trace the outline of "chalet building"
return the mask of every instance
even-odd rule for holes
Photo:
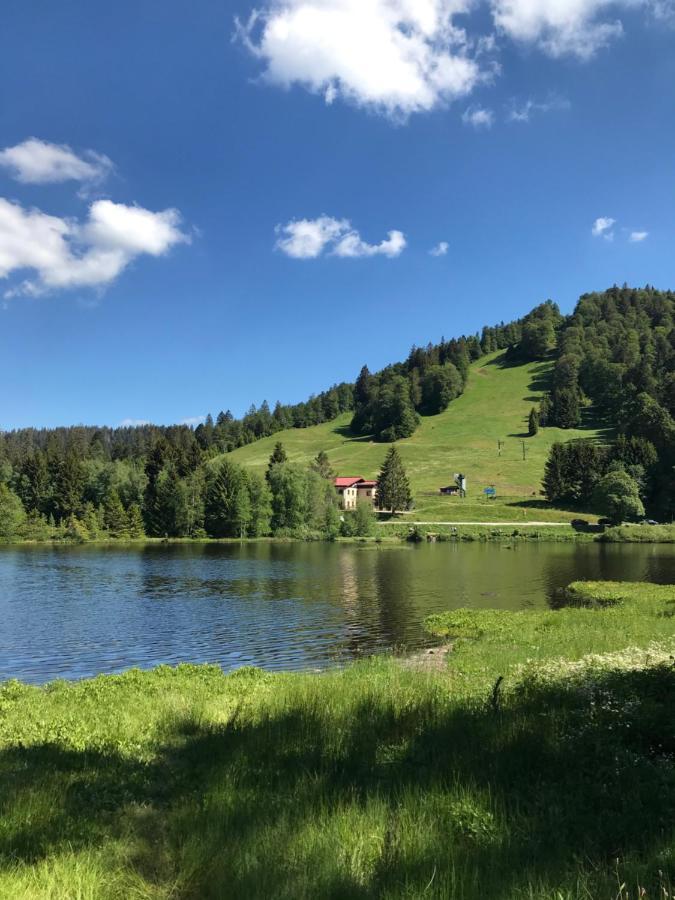
[[[377,493],[377,482],[359,477],[337,477],[334,482],[339,498],[340,507],[345,510],[355,509],[358,503],[363,502],[367,502],[371,507],[375,505]]]

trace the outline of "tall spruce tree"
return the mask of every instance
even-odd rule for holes
[[[564,499],[568,496],[570,489],[566,460],[565,447],[560,443],[553,443],[545,467],[543,486],[547,498],[551,503]]]
[[[280,441],[275,444],[272,454],[269,459],[266,477],[269,483],[271,472],[274,466],[287,462],[287,455],[282,443]]]
[[[311,468],[324,479],[330,480],[334,478],[334,471],[331,466],[328,456],[325,451],[321,450],[311,465]]]
[[[528,432],[529,436],[534,436],[538,433],[539,429],[539,416],[537,410],[533,407],[530,412],[528,420]]]
[[[408,508],[412,500],[409,482],[399,453],[396,447],[392,446],[387,453],[378,479],[377,498],[379,509],[391,510],[392,514]]]

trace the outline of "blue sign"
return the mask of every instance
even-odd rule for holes
[[[496,494],[496,490],[494,487],[484,488],[484,494],[488,495],[489,496],[495,496]]]

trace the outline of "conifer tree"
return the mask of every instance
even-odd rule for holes
[[[396,447],[392,446],[389,450],[384,462],[378,479],[377,498],[379,508],[389,510],[394,514],[409,507],[412,499],[409,483],[400,455]]]
[[[538,433],[539,427],[539,416],[536,409],[533,407],[530,412],[528,422],[528,430],[529,436],[534,436]]]
[[[285,463],[287,460],[287,455],[281,442],[277,442],[269,459],[268,467],[266,476],[269,483],[269,481],[271,472],[274,466]]]
[[[104,525],[112,537],[125,537],[128,533],[128,518],[120,499],[118,492],[115,488],[111,488],[106,497],[104,503]]]
[[[544,491],[547,497],[550,502],[555,502],[564,498],[569,492],[569,482],[567,470],[565,449],[562,443],[554,443],[551,448],[545,467],[545,472],[543,482]]]
[[[313,462],[311,466],[312,469],[323,478],[330,480],[334,478],[334,472],[330,464],[328,456],[324,450],[321,450]]]
[[[127,512],[128,526],[128,533],[130,537],[135,538],[144,537],[144,526],[142,514],[140,506],[137,503],[133,503],[129,508]]]

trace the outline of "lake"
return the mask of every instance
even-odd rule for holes
[[[460,606],[512,609],[542,608],[553,602],[560,589],[576,579],[641,580],[675,584],[675,545],[513,544],[366,545],[302,544],[210,544],[110,546],[37,546],[0,548],[0,680],[15,678],[37,684],[58,678],[79,678],[126,669],[184,662],[217,663],[227,670],[250,664],[273,670],[313,670],[388,649],[417,649],[429,643],[421,625],[425,615]]]

